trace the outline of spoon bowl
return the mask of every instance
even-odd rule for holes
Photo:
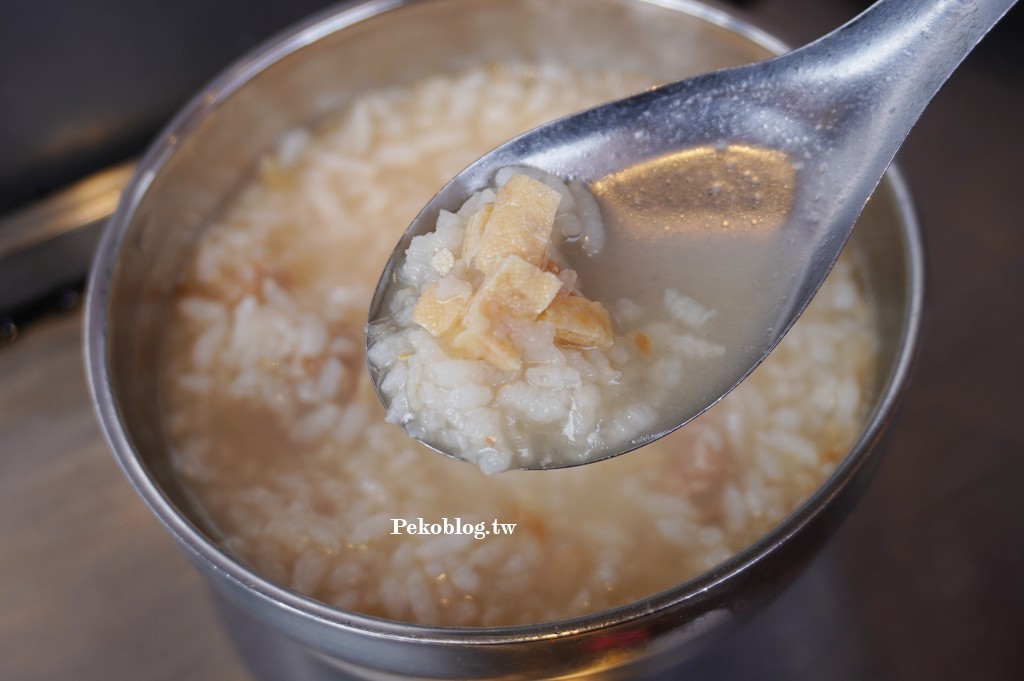
[[[672,432],[704,412],[740,383],[773,349],[804,310],[834,264],[864,206],[907,134],[944,81],[1016,0],[924,1],[881,0],[855,19],[814,43],[776,59],[673,83],[555,121],[516,138],[476,161],[445,186],[414,220],[387,262],[369,311],[368,342],[388,320],[387,301],[412,238],[433,231],[441,210],[455,211],[475,191],[489,184],[499,169],[522,165],[583,183],[596,198],[605,223],[606,245],[598,256],[568,252],[569,264],[580,273],[588,298],[608,303],[627,295],[642,302],[673,286],[716,309],[717,336],[727,339],[724,355],[681,378],[678,398],[649,432],[594,453],[587,463],[623,454]],[[370,375],[386,407],[389,401],[379,388],[381,372],[371,364]],[[419,439],[436,450],[461,458],[425,438]]]

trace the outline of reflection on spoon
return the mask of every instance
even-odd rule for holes
[[[744,144],[729,144],[720,149],[709,145],[671,152],[636,164],[592,182],[588,187],[597,197],[607,221],[617,225],[635,225],[639,228],[670,232],[691,232],[711,235],[721,231],[742,233],[747,236],[764,235],[775,231],[785,223],[793,206],[796,170],[785,152]]]

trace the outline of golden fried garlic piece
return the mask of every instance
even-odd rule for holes
[[[444,251],[431,261],[431,267],[443,277],[424,291],[413,309],[413,321],[443,341],[455,356],[484,360],[501,370],[518,370],[523,359],[512,338],[516,323],[541,321],[554,325],[556,342],[561,346],[608,349],[613,341],[610,314],[600,303],[589,300],[566,283],[576,277],[559,278],[559,268],[551,257],[552,235],[561,194],[545,184],[528,176],[516,174],[498,190],[493,203],[487,203],[468,220],[459,259]],[[465,280],[452,275],[453,270],[469,274]]]

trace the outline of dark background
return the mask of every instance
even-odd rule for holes
[[[292,23],[333,3],[326,0],[3,0],[0,35],[0,214],[92,172],[140,153],[162,124],[203,84],[245,51]]]
[[[113,163],[138,155],[172,113],[208,80],[245,51],[292,23],[335,3],[325,0],[3,0],[0,39],[0,215]],[[1023,12],[1017,9],[981,48],[988,69],[1007,72],[1019,81],[1024,50]],[[799,27],[810,24],[803,12],[841,17],[851,16],[870,3],[848,0],[809,0],[788,3],[794,16],[778,18],[775,33],[796,43],[814,35]],[[756,15],[765,6],[780,4],[769,0],[736,0],[730,3]],[[816,5],[832,6],[822,12]]]
[[[897,157],[916,201],[925,238],[928,283],[921,341],[913,376],[889,433],[882,463],[860,503],[808,570],[778,599],[681,671],[681,676],[704,679],[1016,681],[1024,677],[1024,310],[1024,33],[1020,7],[980,45],[939,94]],[[82,376],[80,314],[74,309],[27,323],[19,339],[0,350],[0,678],[7,680],[181,679],[238,681],[255,678],[223,633],[200,579],[134,496],[110,457],[95,425]],[[3,0],[0,15],[0,215],[118,160],[135,156],[184,99],[238,55],[287,24],[327,4],[321,0],[265,2],[234,0]],[[856,14],[866,3],[849,0],[751,0],[737,4],[757,24],[795,45],[815,38]]]

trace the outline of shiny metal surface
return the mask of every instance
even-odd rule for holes
[[[898,159],[916,198],[927,239],[929,287],[916,366],[878,468],[862,500],[807,569],[780,596],[666,678],[729,681],[744,679],[859,681],[959,680],[1016,681],[1024,674],[1024,639],[1018,621],[1024,602],[1024,540],[1019,520],[1024,514],[1024,420],[1020,420],[1020,376],[1024,374],[1021,318],[1007,314],[1024,290],[1024,233],[1018,227],[1024,204],[1018,180],[1024,173],[1024,130],[1019,123],[1024,87],[1019,36],[1002,27],[973,54],[937,98],[908,140]],[[319,681],[322,677],[295,645],[231,614],[231,639],[224,634],[200,577],[123,480],[96,425],[81,369],[81,315],[73,313],[30,324],[15,344],[0,349],[0,645],[0,678],[24,681],[133,679],[139,681]],[[758,0],[745,5],[760,24],[798,44],[821,34],[850,17],[861,4],[850,0]]]
[[[0,119],[0,215],[15,210],[115,164],[140,155],[182,102],[226,65],[285,26],[327,6],[332,0],[295,0],[259,3],[243,0],[148,2],[136,0],[46,0],[39,2],[6,2],[0,29],[0,93],[4,93]]]
[[[86,388],[81,360],[82,322],[80,311],[36,322],[14,343],[0,350],[0,540],[0,677],[6,681],[132,679],[221,679],[228,681],[250,678],[220,627],[202,581],[122,479],[98,428]]]
[[[720,567],[687,584],[632,605],[565,622],[522,627],[458,630],[394,623],[334,609],[269,582],[223,552],[167,468],[155,380],[163,322],[177,272],[196,235],[260,155],[285,128],[319,119],[362,88],[405,80],[475,60],[538,54],[599,67],[631,60],[661,69],[668,80],[686,67],[697,71],[767,56],[770,45],[738,38],[720,25],[736,25],[730,17],[700,7],[700,18],[686,12],[692,3],[562,2],[571,12],[551,13],[548,3],[440,0],[433,2],[372,2],[351,6],[306,24],[229,70],[188,106],[142,161],[101,244],[91,281],[86,323],[86,357],[90,383],[104,430],[121,466],[146,503],[217,590],[249,616],[328,657],[332,669],[361,678],[510,678],[602,673],[604,678],[632,678],[697,651],[711,640],[702,636],[773,592],[829,531],[856,491],[871,448],[906,375],[920,312],[922,259],[915,223],[898,180],[888,182],[859,236],[883,319],[879,390],[871,419],[851,452],[828,482],[780,527]],[[687,34],[699,60],[685,66],[661,41]],[[370,46],[382,58],[355,70],[341,68]],[[500,35],[473,29],[481,26],[502,26]]]
[[[47,198],[0,219],[0,314],[32,302],[61,286],[84,280],[103,226],[116,208],[122,189],[130,177],[132,164],[126,163],[95,174]]]
[[[879,0],[860,16],[814,43],[775,59],[673,83],[542,126],[490,152],[457,175],[423,209],[400,240],[383,271],[370,307],[367,341],[392,332],[389,298],[413,237],[434,231],[440,210],[456,211],[473,192],[489,185],[502,167],[528,166],[583,183],[593,192],[605,218],[607,244],[596,258],[568,256],[587,284],[587,296],[610,305],[623,296],[643,302],[671,286],[717,310],[716,322],[729,340],[716,372],[679,376],[678,399],[646,434],[593,451],[587,462],[614,457],[667,435],[707,410],[743,380],[781,340],[830,272],[866,202],[902,142],[940,86],[1016,0],[927,1]],[[449,452],[428,437],[417,437],[431,448],[459,459],[462,452]],[[375,388],[382,378],[380,367],[368,365]],[[556,457],[550,468],[578,464],[570,459]],[[391,401],[378,389],[385,407]]]

